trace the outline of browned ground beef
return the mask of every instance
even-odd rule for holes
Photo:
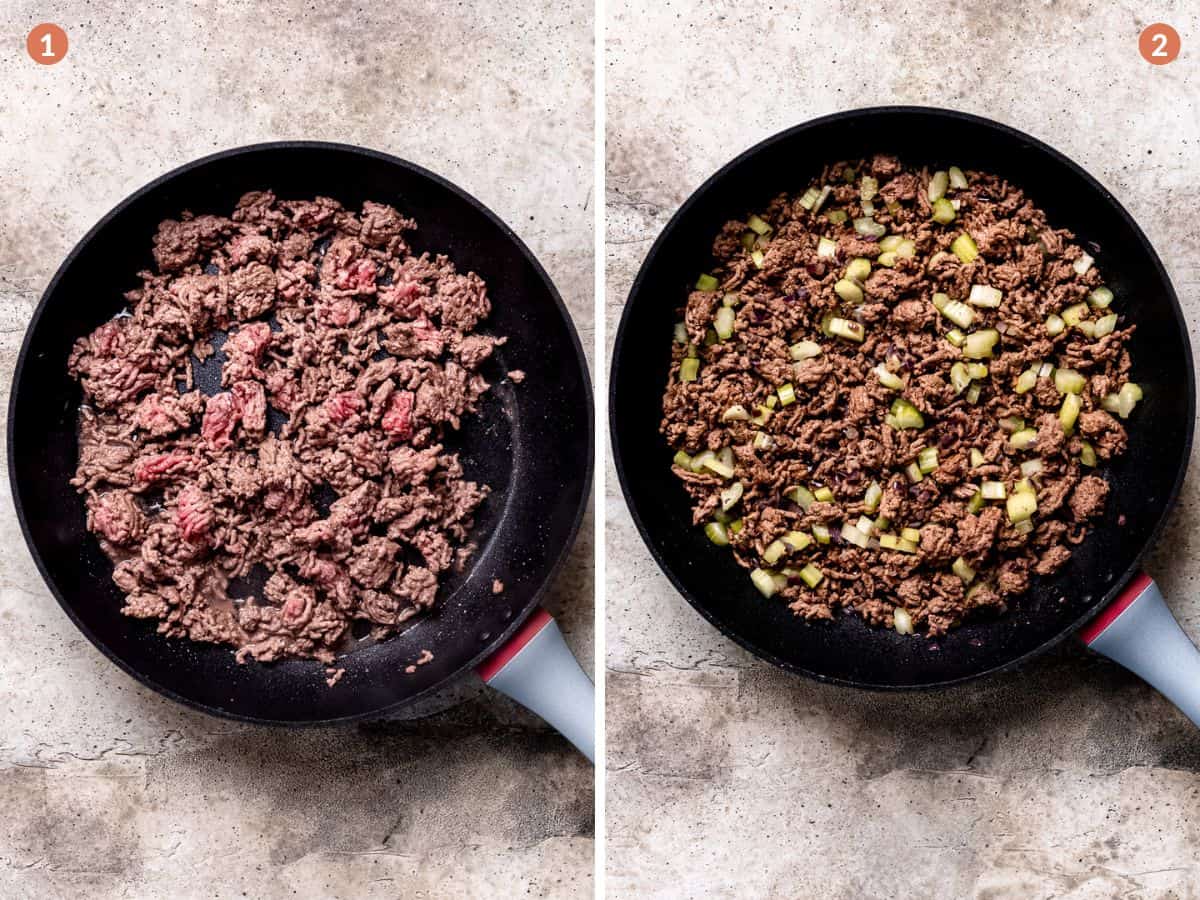
[[[474,274],[460,274],[445,256],[413,255],[404,236],[417,225],[393,208],[368,201],[357,215],[332,200],[280,201],[269,191],[244,195],[229,218],[187,214],[161,223],[153,244],[157,271],[140,273],[142,286],[126,295],[131,308],[76,343],[68,366],[83,388],[79,463],[73,483],[86,498],[87,523],[115,564],[114,581],[126,595],[125,614],[158,621],[164,635],[234,645],[240,660],[311,657],[328,662],[348,639],[352,620],[363,620],[380,637],[434,603],[440,577],[470,557],[473,516],[489,489],[465,479],[459,459],[441,445],[446,428],[457,429],[490,386],[477,371],[503,339],[474,332],[491,310],[484,283]],[[209,397],[194,387],[194,366],[216,353],[222,390]],[[263,584],[253,597],[230,597],[230,580]]]
[[[796,613],[810,619],[830,619],[839,607],[854,610],[870,623],[908,630],[904,615],[930,635],[942,634],[977,609],[1003,612],[1009,599],[1027,590],[1032,576],[1058,571],[1104,509],[1109,484],[1088,470],[1125,451],[1126,432],[1113,413],[1132,366],[1125,344],[1134,327],[1107,317],[1101,274],[1067,231],[1053,228],[1020,189],[990,174],[969,171],[967,187],[950,187],[945,197],[955,218],[946,224],[932,220],[931,171],[907,168],[892,156],[828,166],[813,187],[833,187],[817,211],[809,211],[813,197],[780,196],[755,220],[729,222],[714,242],[714,280],[689,295],[677,333],[661,429],[672,447],[683,452],[672,469],[694,500],[694,519],[729,545],[766,594],[781,596]],[[998,331],[998,340],[987,358],[965,359],[952,323],[934,304],[935,292],[966,304],[973,320],[961,332]],[[1003,292],[997,308],[968,303],[973,284]],[[861,327],[860,342],[831,334],[830,314]],[[877,180],[873,221],[854,224],[864,213],[864,177]],[[964,232],[976,243],[978,258],[960,258],[951,245]],[[727,340],[713,330],[719,309],[736,312]],[[970,384],[953,383],[952,366],[981,365]],[[925,448],[936,450],[936,468],[922,473],[911,468]],[[1005,499],[983,501],[980,489],[986,481],[1004,484]],[[733,465],[732,476],[713,471],[707,450]],[[1063,310],[1087,315],[1055,335]],[[741,499],[724,510],[721,492],[741,484]],[[835,290],[855,258],[857,279]],[[825,527],[832,535],[830,543],[808,542]],[[695,380],[686,380],[683,366],[699,365]],[[852,542],[841,537],[847,523],[858,532]],[[898,398],[901,420],[886,421]],[[1036,497],[1031,519],[1019,511]],[[795,486],[828,498],[815,502]]]

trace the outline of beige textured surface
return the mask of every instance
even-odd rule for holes
[[[566,743],[512,704],[463,684],[441,703],[466,702],[423,721],[297,732],[244,727],[184,711],[138,687],[81,638],[45,589],[19,536],[4,478],[0,511],[0,896],[123,897],[395,897],[494,896],[495,884],[529,897],[591,896],[592,771]],[[6,406],[11,371],[29,313],[58,262],[99,216],[152,176],[217,149],[260,140],[294,138],[339,140],[373,146],[426,165],[472,192],[518,230],[548,269],[572,309],[586,348],[591,345],[591,11],[588,2],[407,3],[74,3],[9,0],[0,11],[0,180],[0,398]],[[585,533],[550,598],[573,647],[589,666],[592,658],[591,536]],[[40,20],[62,24],[72,40],[69,58],[55,67],[36,67],[24,54],[24,34]]]
[[[753,659],[704,623],[659,574],[630,521],[610,468],[608,505],[608,886],[612,897],[989,898],[1179,898],[1200,896],[1200,734],[1159,696],[1114,666],[1069,647],[1010,677],[942,693],[910,696],[869,695],[790,678]],[[951,106],[991,116],[1050,141],[1108,185],[1141,223],[1167,264],[1194,327],[1200,320],[1200,228],[1193,213],[1200,133],[1199,20],[1191,4],[906,2],[652,4],[610,0],[608,27],[608,285],[610,340],[630,283],[652,240],[690,191],[734,154],[786,126],[838,109],[895,102]],[[1200,636],[1200,603],[1195,599],[1198,493],[1195,476],[1151,566],[1193,638]],[[1155,70],[1136,55],[1139,29],[1157,19],[1173,23],[1183,36],[1183,57]]]

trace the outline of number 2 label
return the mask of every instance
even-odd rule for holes
[[[1155,23],[1144,29],[1139,36],[1139,51],[1144,60],[1154,65],[1165,65],[1175,60],[1180,53],[1181,41],[1179,34],[1173,27],[1164,23]]]

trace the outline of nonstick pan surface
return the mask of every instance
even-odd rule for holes
[[[148,184],[104,217],[73,250],[50,283],[31,321],[16,369],[9,412],[8,450],[11,485],[21,526],[43,576],[71,619],[107,656],[143,683],[177,700],[233,718],[289,723],[326,722],[378,714],[397,708],[440,685],[499,645],[534,608],[568,552],[582,520],[592,468],[592,397],[581,346],[563,303],[546,274],[514,232],[472,197],[436,175],[391,156],[346,145],[301,142],[257,145],[219,153],[180,168]],[[461,271],[476,271],[487,283],[494,310],[483,328],[509,337],[488,375],[495,386],[447,447],[460,451],[467,475],[494,488],[477,517],[477,550],[465,572],[440,590],[438,607],[387,641],[359,644],[338,660],[346,675],[333,689],[324,684],[324,666],[311,660],[239,665],[228,647],[165,639],[148,623],[121,616],[122,596],[110,579],[112,566],[85,527],[83,502],[69,484],[77,459],[76,421],[81,392],[65,370],[72,343],[118,312],[140,269],[152,267],[151,243],[158,222],[186,210],[227,215],[244,192],[269,188],[282,198],[333,197],[354,210],[366,199],[392,204],[419,223],[409,241],[416,252],[446,253]],[[501,381],[507,369],[523,369],[528,377],[520,386]],[[434,660],[405,673],[426,648]],[[492,595],[493,577],[505,582],[503,594]]]
[[[1141,230],[1108,190],[1065,156],[1017,130],[974,116],[936,109],[889,107],[842,112],[792,128],[746,151],[706,181],[681,207],[652,247],[631,289],[615,343],[610,390],[610,427],[616,466],[632,516],[657,562],[686,599],[717,628],[755,654],[783,668],[824,680],[868,688],[893,689],[946,685],[1015,666],[1071,634],[1123,586],[1154,539],[1179,492],[1192,440],[1195,399],[1191,351],[1176,294],[1160,261]],[[1056,577],[1035,579],[1032,589],[997,620],[971,622],[936,640],[903,637],[889,630],[868,628],[856,615],[839,615],[833,623],[809,623],[793,615],[784,604],[763,599],[729,553],[719,552],[693,524],[687,495],[670,472],[671,451],[659,433],[662,387],[666,384],[673,322],[697,275],[711,266],[711,243],[723,223],[761,209],[779,192],[799,193],[826,163],[892,152],[910,164],[944,169],[951,165],[994,172],[1023,188],[1056,227],[1068,227],[1092,251],[1117,299],[1114,308],[1139,326],[1130,346],[1134,379],[1145,388],[1145,398],[1127,424],[1130,437],[1128,454],[1102,471],[1113,486],[1105,516]]]

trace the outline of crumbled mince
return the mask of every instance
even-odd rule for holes
[[[434,654],[427,649],[423,649],[415,664],[408,665],[404,671],[408,674],[412,674],[416,672],[418,667],[426,664],[430,662],[434,659]]]
[[[379,638],[435,603],[439,580],[471,557],[473,517],[490,489],[465,478],[458,455],[444,448],[443,437],[473,413],[490,386],[480,371],[504,339],[479,331],[491,308],[485,285],[475,273],[460,274],[446,256],[413,253],[405,237],[417,224],[390,206],[366,201],[358,214],[327,198],[291,201],[267,191],[245,194],[229,217],[188,214],[159,224],[152,248],[157,270],[140,272],[141,286],[126,295],[131,308],[75,343],[68,370],[82,385],[79,462],[73,484],[86,499],[87,524],[115,564],[113,579],[126,596],[124,614],[157,621],[162,635],[232,645],[239,661],[307,657],[330,663],[349,640],[352,621],[363,621]],[[210,397],[192,388],[193,366],[215,351],[222,388]],[[231,581],[258,585],[248,599]]]
[[[494,579],[492,585],[492,593],[497,595],[502,593],[505,588],[504,582],[499,579]]]

